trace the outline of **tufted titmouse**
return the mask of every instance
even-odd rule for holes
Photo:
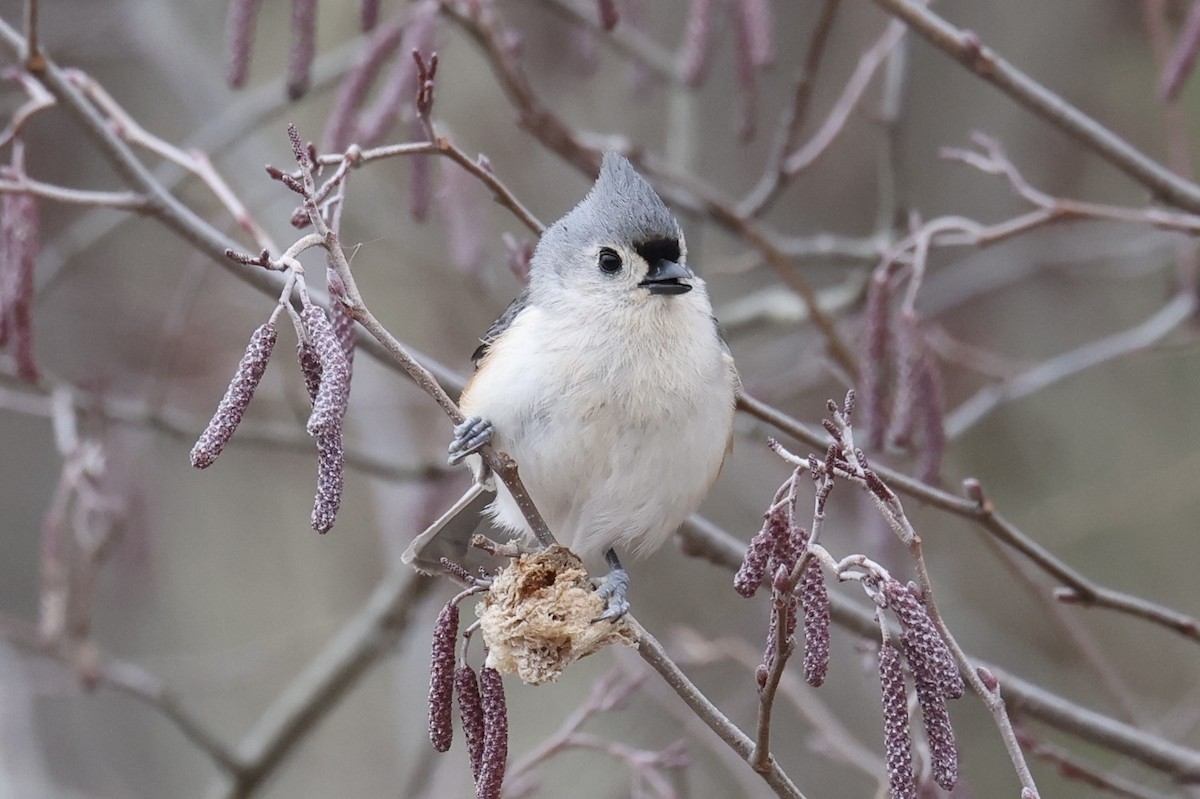
[[[455,429],[448,462],[469,461],[477,485],[404,554],[409,563],[440,526],[477,496],[489,478],[476,450],[487,443],[515,459],[528,492],[553,533],[582,558],[603,553],[612,571],[599,590],[608,603],[603,618],[616,619],[628,611],[628,579],[614,548],[645,555],[659,547],[698,506],[716,478],[729,447],[739,379],[712,312],[705,285],[686,265],[686,247],[680,226],[652,188],[620,154],[606,153],[597,181],[582,202],[543,233],[532,258],[528,285],[489,329],[472,357],[477,368],[461,395],[460,407],[468,419]],[[495,485],[497,494],[485,513],[504,530],[529,536],[529,525],[503,485]]]

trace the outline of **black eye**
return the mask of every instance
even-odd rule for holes
[[[602,248],[599,253],[598,262],[600,269],[607,273],[613,273],[617,272],[621,269],[623,264],[620,255],[610,248]]]

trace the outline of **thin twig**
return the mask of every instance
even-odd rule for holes
[[[109,192],[78,189],[41,182],[25,176],[15,179],[0,179],[0,193],[23,193],[58,202],[141,212],[147,211],[150,206],[148,200],[142,195],[131,192]]]
[[[952,439],[960,436],[1001,405],[1030,396],[1057,382],[1067,379],[1087,369],[1145,350],[1159,342],[1195,315],[1197,304],[1196,296],[1189,293],[1177,295],[1139,325],[1097,340],[1049,359],[1007,380],[986,386],[949,413],[945,420],[946,436]]]
[[[418,386],[437,402],[454,424],[460,424],[465,417],[431,372],[408,352],[407,348],[382,325],[365,304],[336,233],[328,226],[317,204],[315,183],[312,174],[312,166],[301,148],[299,136],[294,127],[289,127],[300,168],[306,209],[310,220],[328,256],[328,262],[342,282],[346,293],[340,300],[347,314],[361,324],[385,349]],[[555,544],[555,539],[520,480],[517,463],[485,444],[478,452],[488,467],[502,482],[525,517],[535,538],[545,547]]]
[[[902,40],[906,32],[903,25],[891,24],[872,47],[865,51],[837,101],[817,132],[804,145],[788,155],[781,166],[786,177],[793,177],[814,164],[828,149],[844,129],[851,114],[858,105],[875,74]]]
[[[1101,124],[1009,63],[982,42],[978,34],[954,26],[931,10],[909,0],[874,0],[879,6],[902,20],[929,42],[964,65],[979,77],[995,86],[1036,115],[1053,125],[1120,170],[1164,201],[1193,213],[1200,213],[1200,186],[1171,172]]]
[[[230,799],[249,796],[270,777],[313,729],[361,679],[380,658],[391,653],[407,628],[416,607],[435,584],[435,580],[412,572],[410,568],[398,564],[375,588],[363,607],[342,625],[332,639],[284,689],[246,735],[237,749],[237,760],[245,765],[226,786],[212,794]]]
[[[440,155],[453,161],[482,183],[492,192],[494,200],[509,211],[533,233],[540,234],[545,226],[495,174],[481,158],[473,159],[447,136],[440,135],[433,141],[385,145],[355,152],[352,160],[355,167],[376,161],[397,157],[420,155]],[[348,160],[345,154],[332,153],[318,156],[317,163],[324,165],[342,164]]]
[[[1172,799],[1172,797],[1147,788],[1113,773],[1104,772],[1094,765],[1056,745],[1030,739],[1026,731],[1020,730],[1021,742],[1031,756],[1055,766],[1058,773],[1068,780],[1082,784],[1108,795],[1128,799]]]
[[[818,694],[791,670],[784,670],[779,685],[780,694],[812,725],[813,734],[819,738],[819,743],[814,747],[830,757],[853,767],[877,781],[886,772],[886,766],[879,754],[859,741],[845,725],[837,713],[818,698]],[[745,639],[733,636],[711,639],[687,626],[675,631],[672,643],[684,652],[675,659],[689,665],[702,665],[731,659],[753,674],[759,665],[762,653],[756,650]]]
[[[816,23],[810,36],[800,72],[796,79],[790,103],[782,114],[768,161],[759,180],[737,207],[742,215],[752,217],[761,215],[785,185],[785,159],[806,119],[812,94],[841,0],[824,0]]]
[[[134,664],[105,657],[89,642],[47,641],[31,624],[0,616],[0,637],[27,652],[53,660],[76,674],[88,686],[100,686],[132,696],[153,709],[173,724],[190,742],[207,755],[220,770],[230,775],[238,774],[245,766],[236,755],[228,750],[218,737],[202,725],[192,713],[184,710],[177,697],[164,686],[159,679],[141,667]]]
[[[634,626],[638,639],[638,652],[646,662],[660,674],[663,678],[688,705],[728,746],[749,763],[754,753],[754,742],[725,716],[695,685],[668,655],[660,643],[634,619],[627,617]],[[789,799],[804,799],[804,796],[778,764],[772,756],[757,771],[778,796]]]

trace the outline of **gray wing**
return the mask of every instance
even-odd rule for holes
[[[508,306],[498,319],[492,324],[480,340],[480,344],[472,354],[471,359],[477,368],[491,346],[511,325],[520,313],[528,306],[529,298],[528,288],[521,292]]]

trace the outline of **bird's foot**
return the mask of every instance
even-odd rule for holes
[[[491,422],[478,416],[473,416],[466,419],[454,428],[454,436],[448,448],[448,464],[452,466],[459,464],[467,456],[475,452],[492,440],[494,433],[494,428]]]
[[[616,622],[629,612],[630,606],[627,595],[630,579],[628,572],[624,569],[613,550],[609,549],[604,556],[610,567],[610,571],[602,584],[595,591],[601,598],[606,600],[606,611],[592,621],[605,621]]]

